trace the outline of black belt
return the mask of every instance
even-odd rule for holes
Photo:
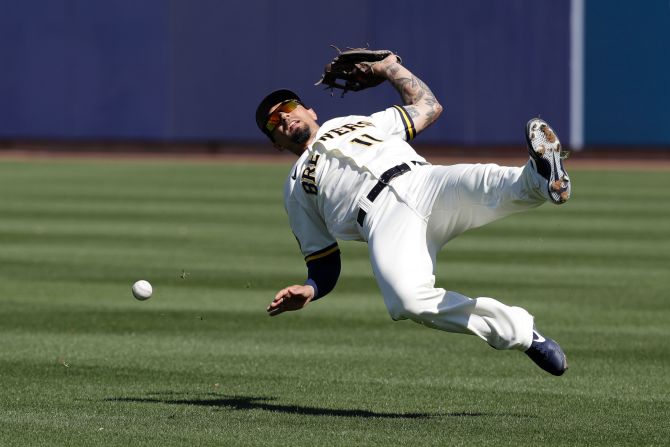
[[[411,170],[410,165],[403,163],[393,167],[384,172],[375,186],[371,190],[366,197],[371,203],[375,200],[381,192],[389,183],[393,179]],[[367,213],[367,212],[360,207],[357,217],[357,223],[362,227]],[[429,163],[413,161],[412,163],[419,165],[424,165]]]

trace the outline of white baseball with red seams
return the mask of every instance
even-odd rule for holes
[[[152,295],[153,291],[152,285],[148,281],[144,280],[138,280],[133,284],[132,289],[132,293],[135,298],[141,301],[149,299]]]

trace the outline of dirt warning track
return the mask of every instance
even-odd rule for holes
[[[165,150],[124,145],[119,147],[100,146],[92,145],[90,150],[78,147],[73,150],[59,148],[53,149],[46,145],[42,147],[12,148],[0,149],[0,160],[61,160],[160,161],[179,161],[201,163],[243,164],[254,163],[291,165],[295,160],[295,156],[286,152],[280,152],[270,148],[251,146],[224,146],[216,148],[195,146],[191,147],[170,147]],[[623,169],[640,170],[670,170],[670,150],[621,150],[617,149],[607,150],[600,149],[574,152],[566,163],[572,169],[598,169],[619,170]],[[418,147],[417,152],[434,164],[483,163],[492,163],[511,166],[519,166],[526,163],[527,159],[522,148],[467,148],[432,147]]]

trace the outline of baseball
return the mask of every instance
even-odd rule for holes
[[[139,280],[133,284],[132,289],[132,293],[135,298],[142,301],[150,298],[153,292],[152,285],[148,281],[144,280]]]

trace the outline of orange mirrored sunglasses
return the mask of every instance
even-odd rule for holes
[[[265,128],[271,133],[279,123],[281,119],[280,112],[289,113],[296,109],[300,103],[299,101],[293,99],[282,102],[269,116]]]

